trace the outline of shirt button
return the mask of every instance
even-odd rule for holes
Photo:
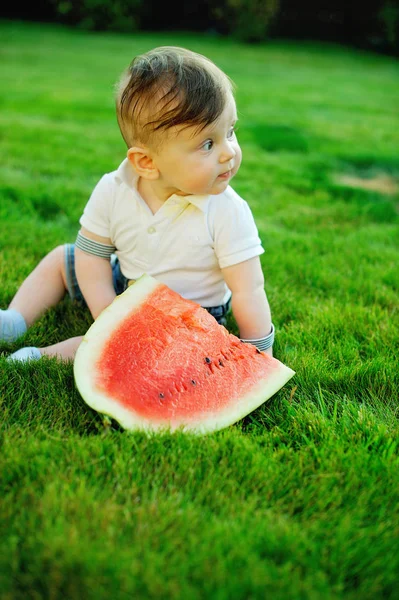
[[[147,231],[148,233],[152,234],[156,232],[156,231],[155,227],[152,226],[148,228]]]

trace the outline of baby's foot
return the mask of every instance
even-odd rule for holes
[[[42,356],[38,348],[34,347],[24,347],[10,355],[7,359],[7,361],[16,361],[25,362],[33,360],[39,360]]]
[[[26,332],[27,328],[25,321],[22,315],[17,311],[13,309],[6,310],[0,310],[0,339],[7,342],[11,342],[16,340]]]

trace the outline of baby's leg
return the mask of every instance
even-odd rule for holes
[[[33,360],[39,360],[43,355],[51,357],[56,357],[63,360],[73,360],[77,350],[84,336],[78,336],[58,343],[54,345],[43,348],[29,347],[25,347],[15,352],[9,356],[7,360],[11,361],[15,360],[23,362]]]
[[[66,360],[73,360],[75,356],[77,350],[84,336],[77,336],[58,343],[54,345],[43,348],[40,348],[40,354],[52,357],[57,357]]]
[[[28,327],[34,323],[46,310],[56,305],[64,297],[67,288],[64,261],[64,246],[58,246],[47,255],[37,266],[22,284],[12,301],[9,308],[18,311],[23,317]]]
[[[43,259],[22,284],[12,301],[8,310],[0,311],[0,339],[8,341],[14,341],[48,309],[56,305],[64,296],[67,288],[64,261],[64,246],[58,246]]]

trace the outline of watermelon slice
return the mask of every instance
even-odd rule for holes
[[[180,429],[201,434],[221,429],[234,423],[258,407],[280,389],[295,374],[292,370],[274,358],[258,351],[252,344],[244,343],[222,326],[204,309],[197,304],[184,298],[148,275],[143,275],[108,307],[101,314],[87,332],[77,352],[74,363],[74,374],[77,387],[86,403],[94,409],[115,419],[126,429],[140,429],[151,431]]]

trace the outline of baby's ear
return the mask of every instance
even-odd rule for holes
[[[143,147],[131,147],[127,153],[127,157],[130,163],[135,171],[139,176],[144,178],[153,180],[158,178],[159,172],[155,164],[150,152],[147,148]]]

